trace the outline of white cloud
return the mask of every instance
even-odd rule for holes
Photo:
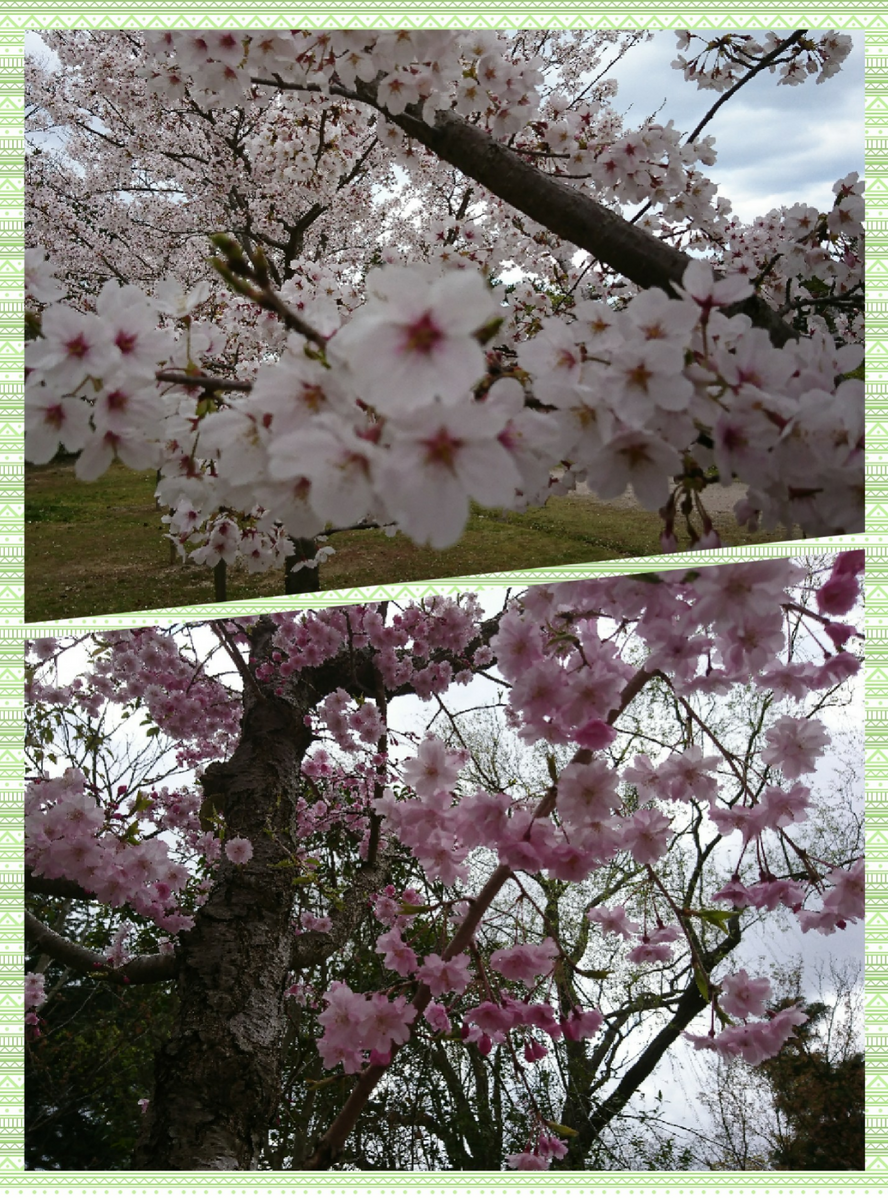
[[[832,183],[852,171],[864,173],[864,60],[862,35],[856,35],[852,51],[839,74],[819,85],[811,81],[795,87],[781,86],[765,71],[724,104],[704,131],[715,136],[718,161],[707,172],[719,186],[719,193],[732,201],[734,214],[748,221],[776,206],[805,202],[824,209],[832,204]],[[660,121],[673,119],[677,128],[689,133],[718,98],[715,92],[698,89],[670,65],[676,54],[675,33],[659,31],[650,42],[637,47],[613,72],[620,85],[615,105],[632,128],[656,111]]]

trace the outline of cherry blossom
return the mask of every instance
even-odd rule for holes
[[[744,1019],[752,1016],[763,1017],[771,992],[770,980],[762,977],[751,979],[744,968],[722,979],[719,1000],[720,1007],[731,1016]]]
[[[226,851],[226,857],[230,863],[235,863],[241,866],[249,862],[253,855],[253,849],[252,842],[247,838],[229,838],[224,847],[224,851]]]
[[[603,906],[593,907],[587,910],[587,916],[589,920],[595,921],[601,925],[603,932],[618,934],[626,940],[639,930],[639,924],[629,919],[624,906],[620,905],[612,908],[607,908]]]
[[[456,402],[485,373],[484,355],[473,334],[497,315],[495,303],[477,276],[470,272],[453,272],[436,279],[419,266],[377,270],[367,278],[368,300],[356,316],[332,341],[329,350],[335,363],[362,363],[357,387],[362,399],[384,414],[408,413],[415,407],[437,399],[445,405]]]
[[[444,961],[438,954],[430,954],[424,958],[422,966],[417,972],[417,978],[428,986],[433,996],[437,996],[452,992],[460,995],[464,993],[472,978],[468,963],[468,956],[464,954],[457,955],[452,960]]]
[[[547,938],[540,945],[520,944],[508,949],[494,951],[490,958],[491,966],[508,978],[517,980],[532,986],[538,975],[548,974],[552,968],[552,961],[558,950],[551,938]]]
[[[767,747],[761,754],[762,760],[770,765],[777,766],[790,780],[813,771],[817,759],[823,752],[830,740],[823,723],[818,720],[805,720],[786,716],[780,718],[766,735]]]

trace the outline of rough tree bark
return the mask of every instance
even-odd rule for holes
[[[311,739],[298,698],[267,695],[245,688],[242,733],[230,762],[211,764],[202,777],[203,788],[226,823],[227,835],[250,838],[255,857],[243,867],[224,861],[208,900],[198,912],[193,929],[181,937],[178,978],[180,1009],[173,1035],[156,1055],[154,1092],[134,1162],[135,1167],[182,1170],[255,1170],[277,1101],[281,1045],[285,1029],[283,999],[292,951],[293,871],[279,866],[292,846],[290,823],[298,787],[300,763]]]
[[[388,863],[383,855],[360,868],[350,885],[331,934],[306,934],[295,938],[292,925],[298,870],[287,859],[295,847],[291,826],[298,798],[301,762],[313,736],[303,720],[321,698],[342,683],[364,693],[373,683],[373,672],[366,655],[338,659],[292,678],[283,696],[260,686],[242,659],[244,709],[239,743],[228,763],[211,763],[200,779],[205,794],[225,822],[226,836],[250,838],[255,852],[250,862],[239,867],[224,859],[207,902],[198,910],[193,929],[182,936],[175,970],[180,1008],[172,1036],[156,1055],[154,1091],[134,1159],[134,1167],[162,1170],[255,1170],[278,1102],[282,1045],[286,1028],[284,992],[290,969],[322,961],[346,941],[365,911],[368,892],[382,887]],[[261,618],[250,631],[251,662],[262,661],[271,651],[272,622]]]

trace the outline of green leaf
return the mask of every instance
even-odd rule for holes
[[[700,918],[708,923],[716,926],[723,932],[727,934],[729,930],[727,922],[732,917],[737,915],[736,913],[729,911],[710,909],[700,909],[697,914]]]
[[[314,1091],[343,1079],[342,1075],[334,1075],[320,1080],[306,1079],[307,1086],[307,1090]]]
[[[475,331],[474,335],[481,345],[484,345],[491,340],[498,331],[502,325],[504,318],[498,316],[494,318],[482,327]]]
[[[557,786],[558,782],[558,776],[556,759],[553,753],[549,752],[546,756],[546,761],[549,775],[553,784]]]
[[[546,1125],[554,1132],[564,1137],[569,1138],[579,1136],[578,1131],[572,1128],[546,1119]]]
[[[695,966],[694,971],[695,980],[699,991],[704,1000],[708,1002],[710,997],[709,982],[704,972],[699,966]]]
[[[821,280],[817,276],[812,276],[811,278],[801,281],[802,285],[808,290],[810,294],[816,297],[822,296],[829,293],[829,287]]]

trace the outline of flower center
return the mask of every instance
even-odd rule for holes
[[[423,444],[426,448],[425,461],[429,464],[440,465],[452,470],[454,466],[456,454],[463,444],[461,440],[454,437],[445,427],[441,427],[436,434],[429,438],[424,440]]]
[[[653,373],[644,363],[640,363],[627,372],[627,379],[630,384],[646,392],[649,380],[653,377]]]
[[[121,411],[127,408],[129,401],[129,396],[124,392],[119,389],[115,389],[107,394],[106,401],[108,409],[114,411]]]
[[[417,321],[405,327],[404,349],[409,352],[413,352],[427,355],[431,354],[444,335],[427,312],[420,317]]]
[[[84,358],[88,353],[90,348],[82,333],[77,335],[66,343],[66,351],[71,357],[78,358]]]

